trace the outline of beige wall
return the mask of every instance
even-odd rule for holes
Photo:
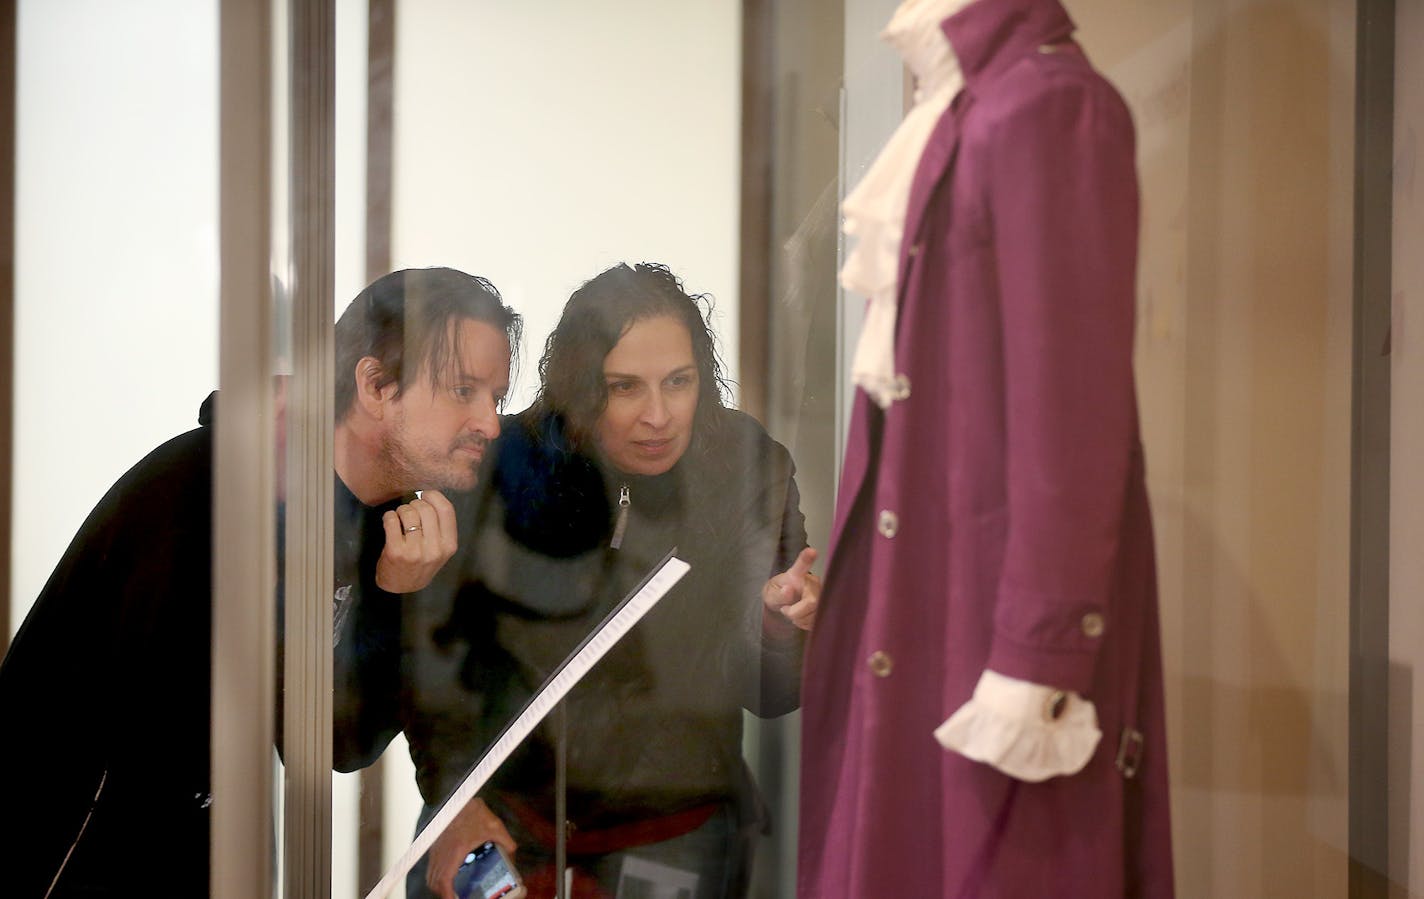
[[[1139,305],[1138,378],[1160,560],[1179,895],[1186,896],[1344,896],[1348,853],[1348,588],[1354,5],[1340,0],[1149,0],[1129,6],[1107,0],[1068,0],[1084,44],[1128,98],[1138,123],[1144,215]]]

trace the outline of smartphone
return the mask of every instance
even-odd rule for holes
[[[525,899],[527,891],[512,862],[503,849],[493,842],[486,842],[469,852],[455,875],[453,884],[456,895],[461,899]]]

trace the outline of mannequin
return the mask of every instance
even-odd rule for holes
[[[805,674],[799,890],[802,896],[1171,896],[1172,880],[1154,562],[1131,366],[1138,208],[1132,125],[1126,105],[1071,40],[1073,24],[1057,0],[908,0],[884,34],[903,54],[922,85],[917,105],[846,203],[847,232],[860,239],[841,279],[871,299],[853,373],[858,386],[820,613]],[[943,97],[950,72],[964,85]]]

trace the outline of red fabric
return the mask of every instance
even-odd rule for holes
[[[660,817],[644,819],[597,830],[573,829],[566,839],[566,850],[569,856],[602,855],[638,846],[663,842],[694,831],[707,822],[720,807],[716,802]],[[501,793],[500,801],[515,813],[521,826],[544,847],[552,851],[556,837],[554,825],[517,797]]]
[[[902,251],[896,365],[909,379],[910,396],[882,413],[862,393],[856,397],[818,619],[808,650],[803,694],[799,893],[805,899],[876,895],[955,899],[1167,897],[1173,895],[1164,719],[1153,548],[1132,372],[1138,209],[1133,126],[1125,103],[1068,40],[1074,26],[1057,0],[980,0],[944,25],[965,73],[966,90],[939,123],[915,172]],[[931,732],[965,702],[986,666],[1015,678],[1079,691],[1095,703],[1104,737],[1085,770],[1029,785],[942,749]],[[1129,781],[1113,765],[1125,725],[1145,733],[1141,770]],[[883,510],[899,519],[888,536],[878,528]],[[1103,630],[1083,626],[1089,615],[1101,617]]]

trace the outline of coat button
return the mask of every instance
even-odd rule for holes
[[[887,538],[893,538],[898,531],[898,516],[893,512],[889,510],[882,510],[879,514],[878,523],[877,527],[880,534]]]
[[[872,673],[878,677],[884,678],[889,676],[893,668],[893,661],[889,654],[880,650],[875,650],[868,658],[867,663]]]
[[[910,381],[906,375],[902,374],[897,374],[894,379],[893,386],[895,400],[904,400],[909,398],[911,392],[910,385]]]
[[[908,256],[915,257],[921,253],[923,244],[918,242],[910,246],[907,251]]]
[[[1083,633],[1088,637],[1095,638],[1102,636],[1105,629],[1105,624],[1103,616],[1096,612],[1090,612],[1083,616],[1081,624]]]

